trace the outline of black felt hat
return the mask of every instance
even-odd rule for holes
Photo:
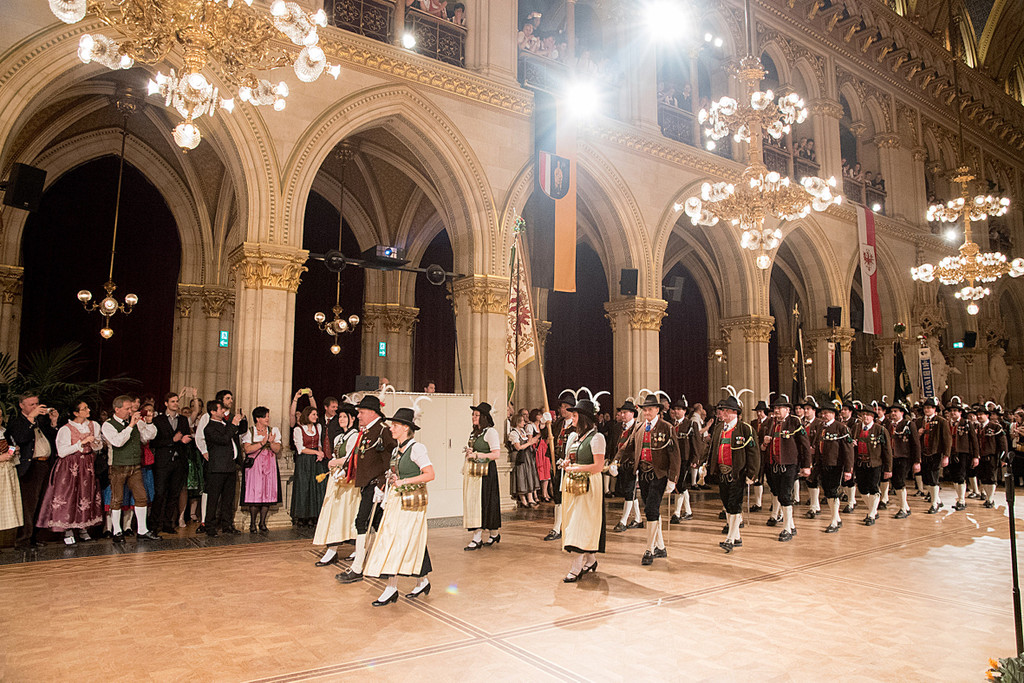
[[[385,417],[381,409],[381,404],[380,400],[377,396],[367,393],[355,407],[356,410],[361,409],[367,409],[375,412],[382,417]]]
[[[415,415],[413,410],[410,408],[399,408],[393,416],[389,420],[393,422],[397,422],[405,425],[409,427],[414,431],[418,430],[419,426],[415,424],[414,419]]]

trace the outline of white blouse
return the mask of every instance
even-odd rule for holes
[[[432,465],[429,459],[427,448],[424,444],[414,441],[407,449],[411,449],[410,457],[413,461],[421,470]]]
[[[62,426],[56,436],[57,455],[62,458],[72,454],[81,452],[80,442],[73,443],[70,430],[75,429],[84,436],[91,434],[96,438],[92,446],[93,451],[101,451],[103,447],[100,424],[88,419],[85,423],[71,421]]]
[[[303,435],[304,434],[308,436],[317,435],[317,448],[312,450],[319,450],[322,442],[320,424],[314,425],[296,426],[293,431],[293,443],[296,454],[300,454],[305,449]],[[314,431],[308,431],[311,427]]]
[[[242,435],[240,440],[242,444],[250,444],[259,443],[262,441],[262,437],[253,441],[256,436],[255,432],[255,428],[250,428]],[[277,427],[271,427],[268,443],[279,442],[281,441],[281,436]]]

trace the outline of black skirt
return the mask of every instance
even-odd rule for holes
[[[481,521],[481,529],[498,530],[501,526],[499,482],[495,460],[491,460],[488,465],[488,472],[481,480],[481,504],[482,508]]]

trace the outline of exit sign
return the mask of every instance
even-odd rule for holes
[[[219,336],[219,347],[223,348],[227,348],[229,344],[229,331],[220,331]]]
[[[379,343],[378,353],[379,357],[386,357],[387,353],[387,343],[383,341]]]

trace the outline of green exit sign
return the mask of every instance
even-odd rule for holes
[[[387,353],[387,343],[383,341],[379,343],[378,353],[379,357],[386,357]]]
[[[227,348],[229,344],[229,331],[220,331],[219,336],[219,347],[223,348]]]

